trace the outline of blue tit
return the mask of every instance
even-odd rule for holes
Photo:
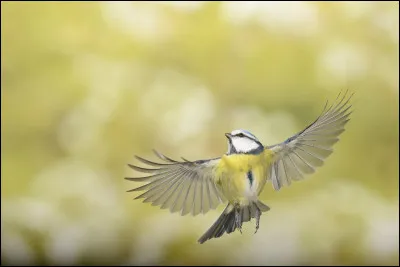
[[[274,189],[278,190],[284,186],[289,186],[292,181],[297,181],[315,172],[316,168],[322,166],[327,157],[333,152],[332,146],[337,142],[352,112],[350,102],[352,95],[348,96],[347,91],[342,97],[338,96],[332,105],[328,106],[327,102],[320,116],[303,130],[282,142],[274,145],[265,146],[250,132],[243,130],[236,130],[225,134],[228,141],[228,152],[221,157],[203,160],[190,161],[182,158],[182,161],[176,161],[154,150],[154,152],[164,163],[158,163],[134,156],[140,161],[154,168],[144,168],[128,164],[134,170],[151,175],[143,177],[125,179],[137,182],[148,182],[146,184],[128,191],[145,191],[134,199],[144,198],[144,202],[150,202],[156,206],[185,215],[190,213],[194,216],[200,213],[205,213],[223,203],[228,204],[218,219],[200,238],[197,242],[202,243],[212,238],[219,238],[225,233],[230,234],[237,229],[241,232],[242,224],[254,218],[256,222],[256,233],[258,231],[261,214],[271,209],[259,200],[259,196],[267,182],[271,182]]]

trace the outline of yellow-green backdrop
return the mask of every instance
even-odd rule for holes
[[[399,217],[398,213],[399,137],[399,6],[396,2],[134,2],[1,2],[1,264],[35,264],[192,265],[240,265],[399,264]],[[133,199],[138,194],[125,192],[137,185],[122,178],[138,175],[126,165],[134,162],[134,154],[155,159],[150,150],[154,148],[173,158],[202,159],[219,156],[227,151],[225,132],[240,128],[249,130],[265,144],[280,142],[303,128],[320,114],[326,99],[334,100],[338,93],[347,89],[354,91],[354,114],[333,154],[315,174],[276,193],[268,183],[261,197],[272,209],[262,216],[260,230],[254,235],[254,222],[245,224],[243,235],[237,232],[199,245],[196,240],[217,218],[223,207],[195,217],[173,214]]]

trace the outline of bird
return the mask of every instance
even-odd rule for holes
[[[154,154],[163,162],[151,161],[135,155],[137,160],[151,167],[145,168],[130,164],[127,165],[135,171],[151,175],[139,177],[125,177],[126,180],[137,182],[148,182],[126,192],[143,191],[135,199],[144,198],[143,202],[158,206],[162,209],[169,209],[171,213],[179,213],[183,216],[190,213],[194,216],[215,209],[221,204],[226,204],[226,208],[211,227],[198,239],[198,243],[202,244],[208,240],[221,237],[225,233],[229,234],[238,230],[242,233],[242,224],[255,218],[255,234],[259,228],[261,215],[270,210],[269,206],[261,202],[259,197],[267,182],[271,183],[274,190],[278,191],[283,187],[290,186],[292,181],[299,181],[315,172],[333,152],[333,147],[339,140],[339,136],[343,133],[353,111],[351,101],[353,93],[349,95],[347,90],[343,95],[341,91],[330,106],[327,100],[321,113],[315,120],[302,130],[280,143],[272,145],[263,145],[250,131],[239,129],[225,134],[228,146],[227,152],[220,157],[201,160],[190,161],[182,157],[179,161],[170,158],[153,149]]]

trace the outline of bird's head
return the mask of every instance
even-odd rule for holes
[[[239,153],[248,154],[257,154],[263,151],[263,146],[255,136],[249,132],[245,130],[235,130],[230,133],[226,133],[225,135],[228,139],[228,150],[227,154],[241,154]]]

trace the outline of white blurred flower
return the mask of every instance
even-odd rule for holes
[[[13,265],[25,265],[29,266],[32,265],[36,265],[35,261],[36,259],[35,254],[32,248],[29,244],[28,240],[24,239],[21,233],[12,230],[8,230],[1,234],[1,250],[2,264],[7,262]]]
[[[178,72],[171,70],[164,70],[159,73],[151,87],[143,94],[140,104],[140,108],[143,113],[152,123],[156,123],[157,127],[156,131],[160,133],[159,138],[164,141],[172,145],[176,145],[189,138],[195,136],[204,131],[208,128],[208,124],[213,118],[215,113],[213,96],[207,88],[194,78],[186,76]]]
[[[174,7],[175,8],[179,10],[182,10],[187,12],[194,11],[198,9],[206,3],[208,1],[154,1],[153,3],[161,4]]]
[[[318,22],[317,10],[313,3],[302,1],[289,2],[283,1],[267,1],[263,2],[253,1],[228,1],[223,3],[223,13],[226,19],[233,23],[241,23],[255,19],[267,28],[273,30],[286,32],[295,35],[308,36],[317,32],[319,23]]]
[[[332,42],[325,50],[319,59],[316,66],[317,70],[318,80],[322,85],[326,86],[326,80],[334,81],[342,85],[347,85],[348,82],[355,78],[361,77],[367,73],[369,62],[366,57],[367,53],[362,47],[348,44],[350,43],[340,42]]]
[[[165,37],[168,32],[168,21],[163,20],[161,13],[156,4],[141,2],[119,1],[106,1],[101,3],[101,9],[104,18],[109,25],[133,37],[148,41],[157,41]]]

